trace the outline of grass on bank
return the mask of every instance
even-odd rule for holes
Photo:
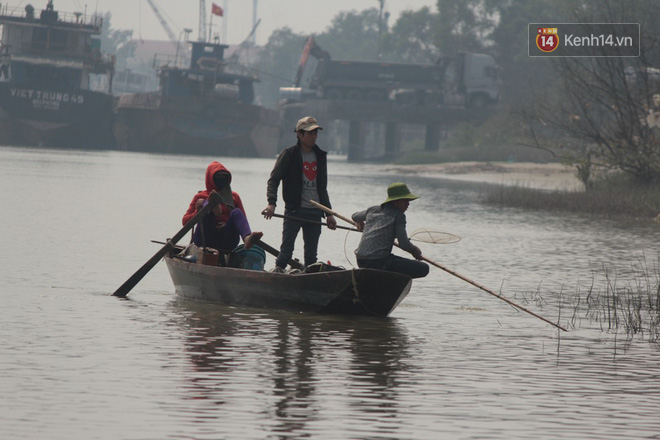
[[[660,255],[653,261],[649,261],[645,256],[641,256],[627,268],[617,268],[601,262],[600,269],[592,271],[592,277],[588,286],[578,284],[574,293],[563,291],[553,293],[561,305],[561,315],[567,318],[570,326],[575,329],[580,327],[583,321],[597,324],[602,331],[613,332],[617,334],[625,332],[627,339],[632,340],[635,336],[660,345]],[[538,290],[523,294],[524,300],[539,305],[546,304]]]
[[[619,175],[612,175],[594,179],[590,191],[552,191],[536,189],[520,186],[487,186],[482,199],[487,204],[495,206],[554,212],[577,213],[602,218],[626,218],[657,219],[660,223],[660,185],[640,186]],[[486,153],[481,149],[464,148],[458,149],[448,149],[437,152],[415,151],[399,158],[395,163],[401,165],[475,161],[480,162],[505,161],[508,153],[510,160],[539,163],[549,163],[544,152],[522,148],[518,150],[513,148],[495,147]]]
[[[638,186],[622,175],[599,173],[596,169],[591,177],[589,191],[547,191],[518,186],[489,186],[484,195],[484,202],[490,205],[533,210],[574,213],[603,218],[629,218],[656,219],[660,223],[660,185],[648,186]],[[560,162],[547,151],[521,146],[522,139],[516,138],[517,129],[513,120],[504,112],[498,112],[486,119],[467,122],[458,125],[451,130],[446,138],[441,140],[438,151],[424,151],[422,140],[415,140],[419,145],[414,145],[403,155],[395,159],[394,163],[401,165],[459,162],[524,162],[541,163]]]
[[[637,185],[620,176],[611,176],[595,181],[590,191],[546,191],[517,186],[491,186],[485,189],[484,202],[491,205],[543,211],[576,213],[603,218],[626,218],[655,219],[660,221],[660,185],[646,186]]]

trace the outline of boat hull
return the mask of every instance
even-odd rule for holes
[[[163,97],[153,94],[135,94],[121,97],[117,106],[115,124],[113,129],[118,148],[122,150],[177,154],[207,155],[241,157],[275,157],[277,153],[280,119],[279,112],[261,107],[230,100],[201,100],[193,98],[179,98]]]
[[[409,293],[412,283],[412,278],[400,274],[369,269],[342,270],[293,275],[196,264],[172,257],[164,257],[175,287],[176,294],[186,299],[230,305],[295,311],[334,314],[363,315],[387,317]]]
[[[6,116],[2,121],[5,129],[3,141],[16,145],[55,147],[66,148],[105,149],[114,147],[112,131],[113,113],[113,97],[105,93],[86,90],[74,91],[58,88],[28,87],[3,81],[0,85],[0,107]]]

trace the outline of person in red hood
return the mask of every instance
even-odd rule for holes
[[[263,232],[252,232],[250,228],[242,202],[239,194],[231,190],[232,175],[226,167],[218,162],[214,161],[207,168],[205,176],[206,190],[198,192],[193,198],[187,211],[184,215],[182,221],[184,225],[206,204],[211,192],[218,192],[224,201],[201,219],[202,227],[198,224],[193,231],[193,241],[196,245],[209,247],[221,250],[233,250],[238,244],[241,237],[243,239],[245,249],[249,249],[256,241],[263,236]]]

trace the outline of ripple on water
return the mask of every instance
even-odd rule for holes
[[[7,188],[45,188],[41,215],[18,215],[15,208],[0,211],[5,249],[14,250],[0,255],[3,266],[0,341],[0,418],[3,436],[14,439],[150,439],[285,438],[508,439],[613,439],[657,436],[659,403],[657,346],[604,331],[588,319],[579,319],[567,334],[434,267],[427,278],[414,281],[411,293],[389,319],[323,316],[197,304],[174,299],[168,271],[159,263],[133,290],[126,301],[108,295],[159,249],[148,240],[172,237],[193,194],[201,188],[201,175],[210,158],[104,152],[83,154],[0,148],[0,182]],[[658,228],[488,207],[480,204],[477,187],[406,175],[405,181],[422,197],[410,206],[408,230],[429,227],[457,234],[463,239],[452,245],[421,245],[426,256],[554,321],[559,314],[556,291],[572,292],[606,262],[616,267],[620,284],[632,276],[631,262],[660,239]],[[355,164],[333,162],[333,205],[346,215],[380,200],[393,176]],[[258,213],[265,201],[251,194],[262,194],[273,160],[227,159],[248,213]],[[320,245],[324,258],[350,268],[358,235],[323,231]],[[252,228],[264,231],[271,246],[280,239],[281,223],[251,214]],[[2,191],[3,206],[25,206],[24,191]],[[571,309],[562,305],[562,323],[570,319]],[[542,299],[524,293],[537,290]]]

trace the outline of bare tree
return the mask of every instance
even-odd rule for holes
[[[660,113],[656,114],[660,100],[660,70],[653,67],[651,60],[657,61],[658,46],[655,35],[646,34],[643,30],[654,29],[658,14],[650,1],[615,2],[599,1],[596,9],[576,1],[574,12],[577,23],[581,23],[588,35],[592,23],[641,23],[640,57],[611,56],[613,47],[592,47],[590,56],[575,58],[558,58],[552,63],[558,85],[543,97],[535,97],[533,104],[520,111],[532,145],[550,151],[556,156],[577,167],[578,176],[589,190],[594,167],[626,173],[639,183],[649,184],[660,181]]]

